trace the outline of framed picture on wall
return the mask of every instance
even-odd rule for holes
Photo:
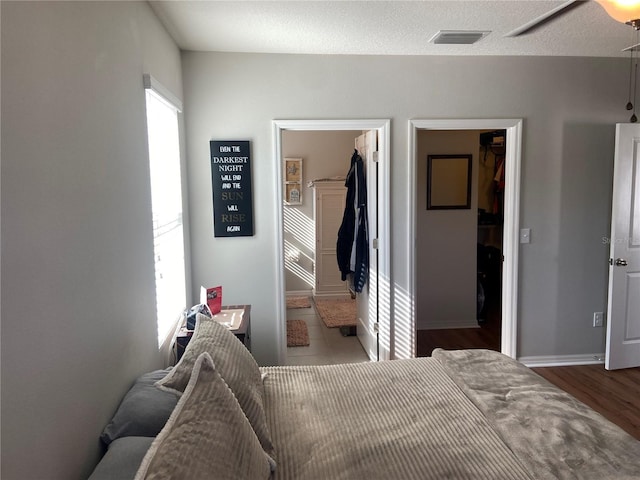
[[[284,158],[284,187],[283,191],[285,196],[284,201],[285,205],[302,205],[302,158]]]
[[[427,160],[427,210],[450,209],[471,209],[471,192],[472,154],[451,154],[449,155],[428,155]]]

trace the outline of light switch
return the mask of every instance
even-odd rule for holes
[[[531,242],[531,229],[529,228],[524,228],[520,230],[520,243],[523,244],[527,244]]]

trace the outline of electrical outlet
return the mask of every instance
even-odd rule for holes
[[[604,321],[604,313],[602,312],[594,312],[593,317],[593,327],[603,327]]]

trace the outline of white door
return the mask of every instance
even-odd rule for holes
[[[362,292],[356,295],[357,311],[357,336],[371,361],[379,361],[378,307],[378,265],[377,250],[374,246],[374,241],[377,237],[378,232],[377,203],[378,199],[377,190],[377,163],[374,158],[377,154],[377,131],[371,130],[356,138],[355,146],[364,162],[367,182],[367,203],[369,250],[369,274],[368,281]]]
[[[336,242],[345,207],[346,191],[343,181],[320,181],[315,183],[314,207],[316,235],[315,268],[315,287],[313,293],[314,297],[349,297],[347,286],[341,277],[341,273],[336,262]]]
[[[640,366],[640,124],[618,124],[616,128],[616,143],[613,191],[608,300],[606,351],[605,367],[610,370]]]

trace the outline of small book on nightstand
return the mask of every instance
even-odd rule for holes
[[[221,312],[222,307],[222,286],[206,288],[201,285],[200,303],[208,306],[212,314],[214,315]]]

